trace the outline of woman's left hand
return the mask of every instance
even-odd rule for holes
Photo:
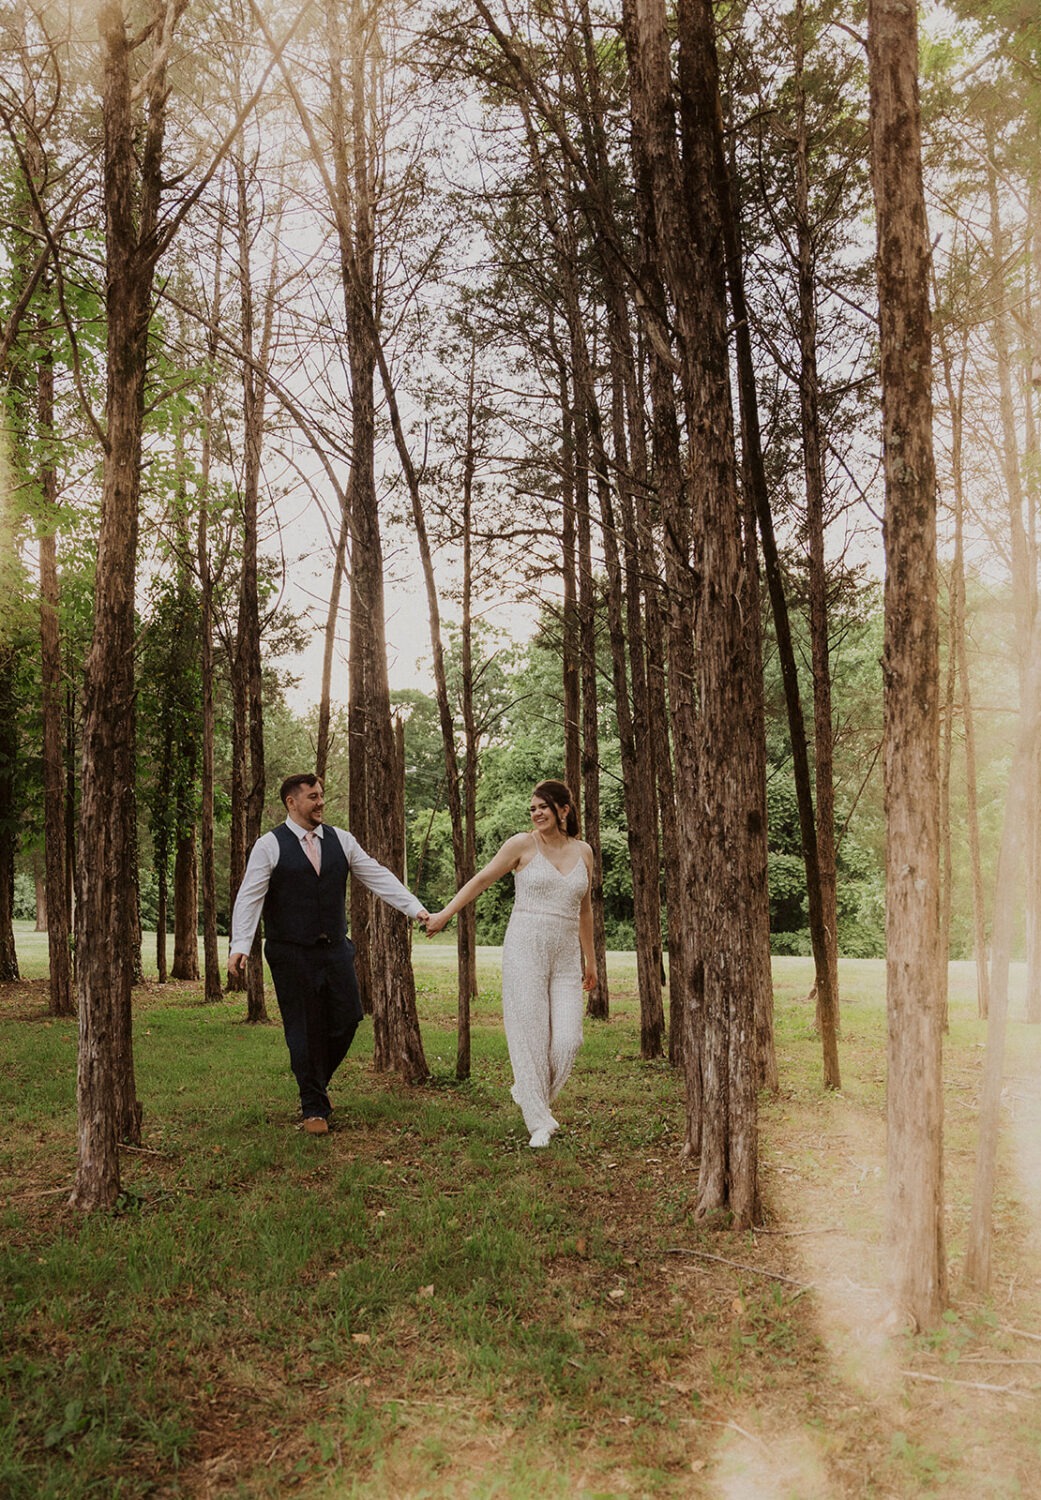
[[[595,968],[584,968],[582,983],[583,992],[592,992],[598,987],[598,976]]]

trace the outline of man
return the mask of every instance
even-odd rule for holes
[[[351,834],[337,827],[324,828],[324,789],[317,774],[288,776],[279,791],[287,813],[286,822],[256,840],[233,909],[228,971],[233,977],[243,971],[262,911],[265,919],[265,956],[273,978],[292,1067],[299,1090],[304,1132],[316,1135],[327,1133],[330,1104],[327,1085],[348,1051],[363,1013],[353,961],[354,946],[347,935],[345,903],[348,874],[408,917],[426,922],[430,914],[393,874],[364,851]]]

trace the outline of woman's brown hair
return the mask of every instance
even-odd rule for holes
[[[552,807],[559,828],[570,837],[579,837],[579,822],[571,792],[564,782],[553,780],[545,780],[536,785],[532,795],[538,797]]]

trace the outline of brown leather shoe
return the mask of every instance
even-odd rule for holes
[[[323,1135],[328,1133],[329,1129],[328,1124],[326,1119],[322,1117],[308,1117],[303,1120],[302,1125],[303,1131],[311,1135]]]

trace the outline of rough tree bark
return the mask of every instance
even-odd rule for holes
[[[198,926],[199,888],[195,824],[191,820],[194,810],[182,809],[175,846],[174,867],[174,934],[173,957],[170,973],[173,979],[194,982],[200,978],[198,955]],[[191,779],[194,785],[194,770]]]
[[[935,468],[932,441],[932,380],[928,234],[922,181],[916,5],[902,0],[868,0],[871,169],[876,210],[886,504],[886,554],[884,671],[888,1058],[888,1229],[894,1314],[926,1329],[936,1324],[948,1300],[943,1215],[942,1017],[939,968],[939,809],[938,654]]]
[[[620,528],[606,474],[600,488],[609,588],[609,616],[616,701],[625,707],[618,715],[628,845],[633,873],[634,924],[641,1023],[641,1057],[648,1060],[661,1056],[666,1029],[663,1008],[659,838],[655,756],[652,743],[642,579],[640,575],[634,489],[626,433],[626,386],[631,392],[629,432],[639,475],[644,471],[641,417],[635,410],[635,380],[630,364],[628,381],[622,367],[631,361],[622,311],[616,305],[612,333],[612,417]],[[623,543],[621,557],[617,541],[620,529]]]
[[[54,366],[50,320],[45,310],[36,318],[35,337],[39,352],[36,362],[36,418],[41,447],[38,480],[42,510],[37,528],[40,582],[40,644],[43,796],[44,802],[44,861],[49,970],[49,1002],[52,1015],[68,1017],[76,1013],[72,974],[71,935],[71,892],[67,877],[66,822],[64,774],[64,690],[60,625],[60,594],[56,533],[59,520],[58,477],[54,454]],[[46,166],[38,132],[34,128],[25,142],[25,168],[33,183],[29,213],[35,232],[42,238],[44,231],[42,194],[46,177]]]
[[[800,0],[796,12],[796,83],[795,198],[796,254],[800,352],[799,391],[805,479],[813,697],[817,867],[823,966],[817,969],[817,1019],[824,1052],[826,1086],[840,1088],[837,1037],[840,1029],[837,936],[837,891],[833,758],[834,746],[828,618],[828,580],[825,553],[825,482],[821,433],[817,341],[816,283],[812,229],[809,211],[809,145],[806,113],[805,44],[804,7]]]
[[[39,532],[43,792],[44,796],[44,850],[48,913],[49,996],[52,1015],[71,1016],[76,1012],[72,986],[71,917],[68,896],[63,743],[64,737],[63,679],[59,620],[60,596],[55,528],[57,519],[57,474],[52,460],[44,460],[39,477],[46,515]],[[38,365],[37,413],[41,434],[45,439],[53,430],[54,396],[53,365],[48,355]]]
[[[460,627],[461,633],[460,693],[464,746],[462,789],[463,849],[457,885],[465,883],[476,872],[476,798],[478,775],[478,740],[474,696],[473,627],[473,501],[477,462],[475,369],[476,349],[472,347],[468,379],[462,503],[463,572]],[[476,908],[472,902],[457,916],[458,1009],[456,1078],[469,1078],[471,1069],[470,1026],[471,1005],[478,995],[476,956]]]
[[[701,837],[698,903],[702,932],[713,936],[702,948],[704,1040],[702,1121],[698,1213],[727,1210],[738,1226],[752,1223],[758,1207],[756,996],[761,977],[762,924],[750,919],[748,907],[766,901],[765,885],[757,886],[752,846],[760,839],[764,790],[756,781],[756,740],[764,735],[757,679],[762,674],[745,621],[760,602],[745,564],[742,509],[734,450],[726,332],[727,308],[722,227],[722,128],[712,0],[681,0],[678,12],[679,115],[683,150],[683,181],[696,290],[673,283],[681,336],[682,374],[690,412],[691,458],[697,479],[693,552],[701,573],[702,600],[697,624],[699,821]]]
[[[634,867],[634,905],[637,922],[638,981],[641,1012],[641,1056],[651,1058],[661,1055],[664,1025],[661,991],[660,927],[657,912],[657,844],[652,765],[647,765],[651,798],[650,822],[646,816],[646,799],[639,798],[636,742],[626,666],[628,652],[642,652],[642,628],[627,644],[623,614],[623,578],[610,475],[587,340],[572,269],[577,259],[576,241],[567,214],[556,210],[538,154],[537,140],[526,104],[522,97],[533,161],[539,178],[546,221],[557,247],[559,277],[569,329],[575,397],[581,414],[575,417],[585,434],[598,497],[607,579],[606,601],[629,848]],[[625,459],[624,389],[619,371],[614,384],[616,438]],[[589,1004],[590,1015],[606,1013],[605,995],[595,1007],[592,995]],[[598,967],[602,985],[606,967]],[[585,488],[585,503],[588,510],[588,482]],[[634,603],[639,612],[639,589]]]
[[[828,991],[829,981],[816,830],[805,723],[802,710],[797,664],[782,571],[775,535],[762,447],[757,387],[744,282],[742,241],[734,191],[734,173],[719,163],[725,177],[720,192],[728,281],[735,328],[735,346],[741,432],[741,458],[746,502],[751,511],[746,524],[749,533],[757,527],[773,620],[786,706],[807,890],[810,929],[818,994]],[[769,912],[766,908],[766,963],[757,998],[757,1024],[762,1084],[776,1089],[778,1078],[773,1029],[772,975],[769,966]],[[825,1086],[839,1088],[840,1081],[835,1024],[821,1026]],[[762,881],[762,861],[767,858],[767,835],[764,806],[762,834],[756,846]],[[757,557],[749,536],[745,537],[749,572],[758,576]],[[834,1006],[825,1005],[823,1015],[834,1016]],[[761,774],[765,791],[765,742]]]
[[[154,6],[153,60],[148,73],[145,129],[139,133],[132,96],[131,53],[122,3],[104,0],[97,12],[104,68],[102,109],[106,259],[107,367],[105,448],[94,599],[94,630],[85,670],[81,816],[81,875],[89,862],[89,877],[78,880],[77,977],[79,998],[78,1163],[71,1204],[85,1210],[113,1205],[119,1191],[118,1139],[139,1140],[141,1110],[136,1098],[131,1035],[132,913],[137,909],[134,870],[134,600],[142,432],[152,280],[161,243],[157,231],[162,181],[161,164],[167,94],[166,65],[177,15],[176,4]]]
[[[660,0],[626,0],[623,16],[634,104],[649,165],[658,245],[676,312],[679,366],[690,441],[689,493],[698,497],[693,513],[693,553],[698,570],[696,778],[690,787],[679,785],[698,856],[692,874],[700,937],[711,933],[711,943],[699,942],[685,1055],[689,1101],[696,1099],[699,1166],[698,1215],[727,1211],[739,1226],[753,1222],[757,1207],[757,1064],[755,1002],[759,965],[752,948],[760,924],[748,921],[747,904],[766,897],[752,888],[748,839],[758,834],[762,790],[752,785],[750,746],[763,727],[755,722],[754,669],[744,621],[754,601],[744,559],[742,508],[738,491],[727,362],[724,256],[719,203],[721,131],[717,65],[711,6],[699,0],[678,10],[679,86],[674,92],[665,9]],[[682,163],[678,150],[673,100],[678,96],[683,147]]]
[[[609,459],[590,368],[582,372],[587,383],[608,587],[608,615],[628,846],[632,865],[634,924],[641,1020],[641,1056],[648,1060],[660,1056],[665,1032],[662,989],[661,888],[655,755],[652,743],[644,607],[636,518],[636,491],[646,484],[645,411],[640,397],[625,286],[613,257],[597,242],[603,269],[610,371],[610,425],[612,453]],[[576,32],[581,41],[581,60],[574,46],[568,46],[576,94],[583,101],[582,126],[587,179],[607,180],[610,174],[610,155],[604,123],[606,105],[590,12],[586,0],[579,0]],[[570,257],[565,263],[569,280],[576,260],[576,233],[564,216],[553,213],[546,186],[547,226]],[[567,165],[563,178],[577,206]],[[578,295],[569,290],[569,303],[578,310]],[[566,222],[569,244],[559,242]]]
[[[562,608],[562,680],[564,719],[565,768],[564,779],[576,800],[576,809],[581,817],[581,652],[577,586],[577,554],[574,455],[569,379],[566,366],[561,362],[559,373],[559,405],[561,420],[561,458],[562,514],[561,523],[563,595]]]
[[[273,262],[266,295],[259,345],[257,349],[251,266],[253,231],[250,203],[251,185],[242,156],[234,161],[237,195],[237,240],[242,350],[245,356],[242,365],[244,463],[241,492],[242,524],[241,568],[233,677],[234,736],[233,743],[233,835],[232,904],[244,872],[249,849],[260,835],[265,794],[262,661],[258,566],[258,505],[264,435],[266,386],[260,372],[267,367],[272,336],[278,256]],[[247,1021],[256,1025],[268,1021],[265,999],[263,961],[258,939],[246,965]]]
[[[200,879],[203,922],[204,976],[204,1000],[213,1004],[221,998],[221,974],[217,928],[215,851],[214,846],[214,801],[215,779],[214,754],[215,712],[214,708],[213,583],[209,538],[210,494],[215,371],[222,304],[222,272],[225,213],[222,201],[217,233],[213,292],[207,335],[208,374],[203,390],[201,414],[202,430],[196,540],[196,561],[199,583],[200,635],[200,675],[202,718],[200,752]]]
[[[468,840],[464,817],[455,734],[446,670],[438,590],[420,486],[402,425],[394,384],[373,318],[373,342],[397,448],[411,501],[413,522],[424,576],[445,772],[445,781],[452,836],[454,871],[458,887],[474,874],[475,861],[468,864]],[[472,621],[471,616],[471,515],[476,453],[474,439],[474,361],[471,357],[463,479],[463,567],[462,654],[463,708],[466,742],[466,775],[469,792],[476,792],[476,740],[473,713]],[[470,1077],[470,1006],[476,995],[475,915],[472,903],[460,916],[457,923],[457,1040],[456,1078],[463,1079]]]
[[[15,802],[16,775],[19,752],[18,720],[15,681],[17,662],[15,650],[5,642],[0,647],[0,981],[7,982],[20,979],[13,925],[14,911],[14,885],[18,814]]]
[[[594,852],[591,896],[594,921],[594,947],[599,984],[588,996],[587,1015],[606,1020],[609,1014],[609,992],[606,974],[606,938],[604,925],[602,860],[600,830],[600,777],[596,618],[596,589],[592,557],[592,534],[589,495],[589,447],[588,414],[576,391],[573,395],[572,424],[575,440],[575,493],[578,570],[578,612],[581,647],[582,725],[581,771],[583,820],[582,833]]]
[[[157,982],[164,986],[168,978],[167,952],[170,833],[169,804],[163,806],[161,819],[153,827],[153,859],[157,890],[156,949]],[[167,725],[158,767],[158,781],[161,788],[170,787],[173,774],[173,734],[171,725]]]
[[[332,676],[343,579],[346,571],[349,505],[347,498],[340,494],[341,519],[335,554],[324,638],[322,676],[315,749],[315,771],[324,784],[330,748]]]
[[[379,176],[375,98],[380,62],[379,11],[352,0],[344,31],[334,6],[327,10],[327,39],[335,183],[327,182],[339,237],[351,383],[352,457],[350,474],[351,630],[349,681],[349,798],[352,829],[372,855],[400,875],[404,873],[404,830],[396,793],[398,771],[387,676],[382,542],[375,478],[375,375],[380,356],[375,275],[376,243],[375,210]],[[378,1071],[395,1069],[411,1082],[429,1076],[419,1029],[408,920],[352,883],[351,909],[354,927],[367,935],[367,971],[374,1025],[374,1065]],[[349,101],[345,94],[343,32],[349,57]],[[317,161],[322,156],[309,121],[303,114]]]
[[[646,518],[645,577],[656,580],[647,595],[649,689],[665,870],[669,1005],[669,1059],[676,1066],[683,1064],[686,1021],[692,1003],[695,959],[694,862],[696,850],[687,821],[696,774],[693,765],[695,722],[693,699],[694,655],[692,627],[694,594],[689,552],[689,513],[684,490],[679,425],[673,370],[653,339],[648,341],[648,384],[651,400],[651,470],[664,540],[664,581],[660,580],[650,536],[650,514]],[[631,144],[639,230],[638,279],[643,300],[660,327],[667,323],[654,205],[654,186],[640,108],[631,100]],[[690,1086],[697,1075],[697,1059],[688,1060],[688,1139],[694,1144],[701,1112]],[[689,789],[681,811],[676,782]],[[627,49],[637,46],[627,29]],[[670,741],[669,718],[676,730]]]

